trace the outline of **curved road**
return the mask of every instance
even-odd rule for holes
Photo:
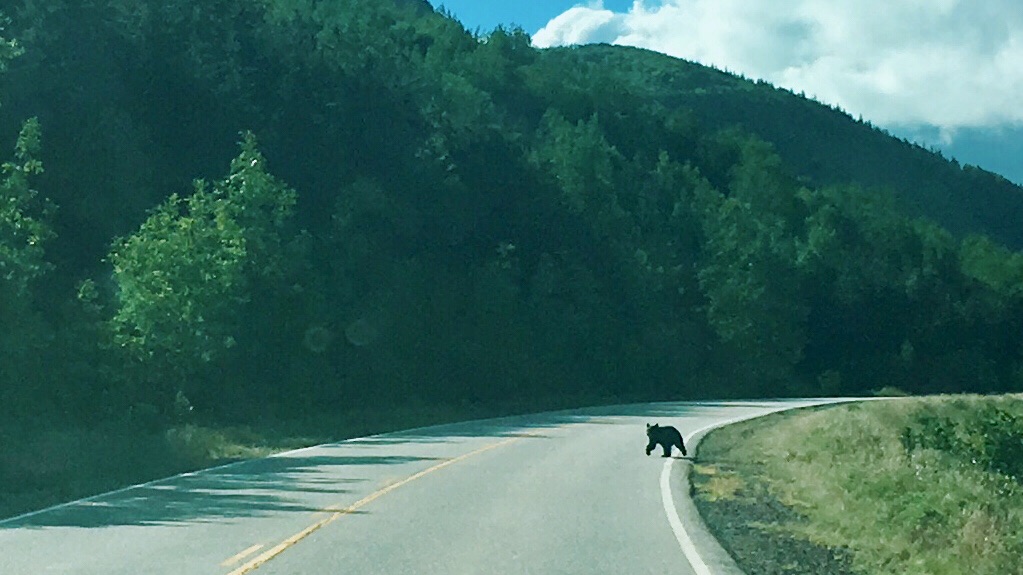
[[[158,481],[0,522],[0,573],[11,575],[46,573],[77,574],[153,574],[270,575],[312,573],[405,574],[496,574],[643,573],[704,575],[730,571],[727,561],[716,563],[721,552],[693,516],[682,478],[688,462],[643,455],[646,422],[676,425],[688,439],[706,427],[789,408],[824,403],[831,400],[775,402],[667,403],[596,408],[439,426],[324,445]]]

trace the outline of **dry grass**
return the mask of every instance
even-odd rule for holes
[[[701,496],[711,502],[735,499],[740,492],[745,488],[745,483],[739,475],[732,472],[724,471],[714,465],[697,465],[695,471],[707,479],[699,485]]]
[[[705,448],[725,451],[727,460],[760,461],[772,494],[807,517],[807,522],[789,527],[801,536],[826,546],[851,548],[856,567],[865,573],[948,575],[965,573],[999,575],[1023,573],[1023,538],[1023,488],[1013,474],[1018,465],[1016,446],[1023,446],[1023,403],[1018,396],[905,398],[785,414],[732,426],[709,435]]]

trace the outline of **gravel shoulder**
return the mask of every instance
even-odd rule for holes
[[[859,575],[852,567],[848,551],[821,546],[793,535],[790,528],[804,520],[798,512],[784,504],[771,494],[757,464],[737,461],[729,457],[729,449],[723,442],[701,441],[699,454],[690,476],[693,488],[692,496],[699,512],[710,531],[747,575],[788,575],[797,574],[838,575]]]

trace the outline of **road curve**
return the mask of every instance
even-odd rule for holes
[[[676,425],[685,436],[721,423],[831,400],[668,403],[595,408],[445,425],[319,446],[162,480],[0,522],[0,573],[7,575],[50,573],[94,575],[145,574],[279,575],[304,573],[417,574],[514,574],[625,573],[698,574],[718,573],[713,542],[690,518],[691,502],[679,486],[689,462],[643,456],[645,422]]]

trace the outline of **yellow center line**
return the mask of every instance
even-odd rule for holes
[[[323,511],[331,514],[300,531],[230,572],[228,575],[243,575],[253,571],[319,529],[345,515],[349,514],[379,498],[415,480],[453,464],[490,450],[503,446],[518,440],[521,437],[513,437],[444,461],[381,489],[344,508],[328,508]]]
[[[224,567],[230,566],[240,561],[263,547],[263,544],[256,544],[242,551],[219,564]]]

